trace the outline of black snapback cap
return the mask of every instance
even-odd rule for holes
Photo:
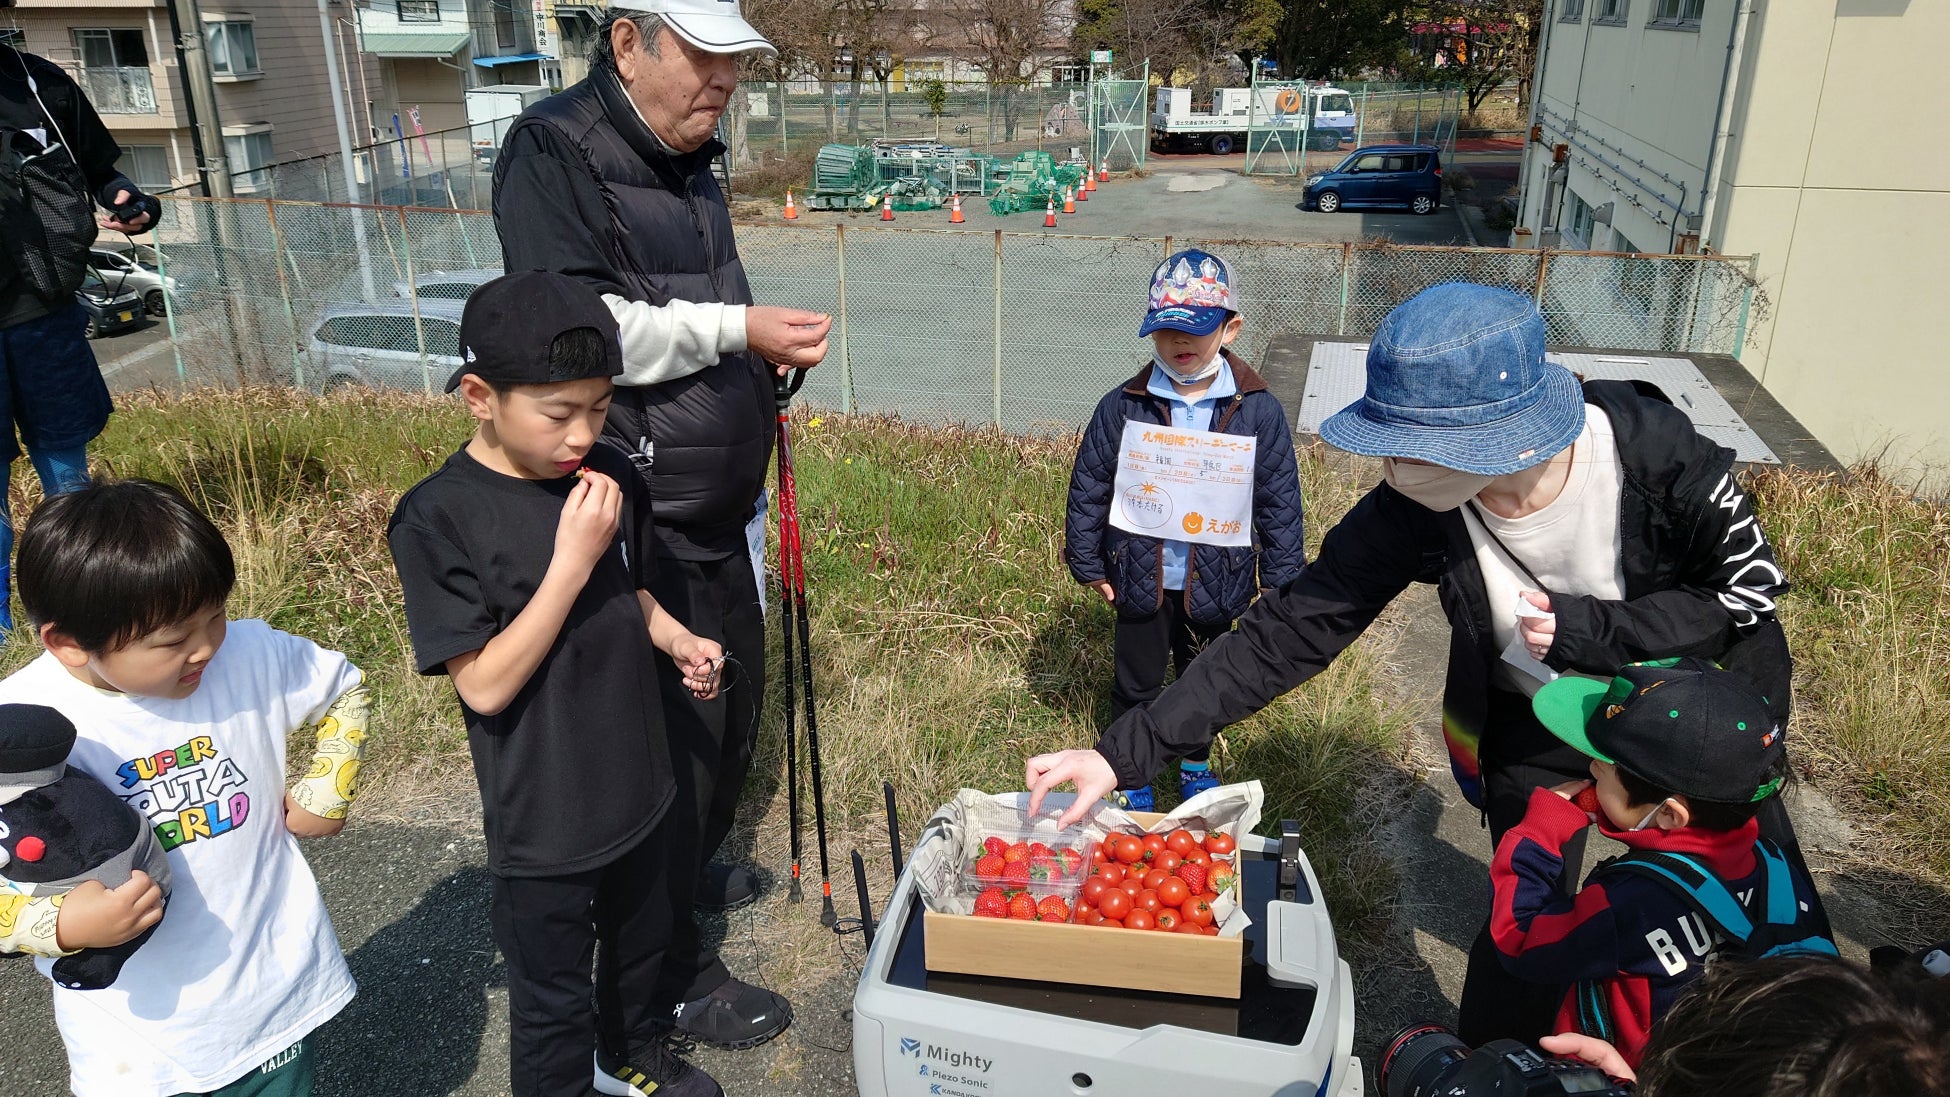
[[[67,759],[76,741],[77,729],[64,714],[50,707],[34,704],[0,704],[0,774],[21,773],[47,769]]]
[[[448,380],[445,391],[453,392],[467,373],[499,385],[544,384],[620,375],[624,368],[617,322],[596,290],[571,276],[545,271],[527,271],[505,275],[477,286],[464,305],[459,334],[462,364]],[[607,354],[597,368],[566,371],[551,367],[551,348],[559,335],[582,328],[595,329],[603,338]]]

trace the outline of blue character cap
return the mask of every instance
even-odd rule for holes
[[[1154,272],[1149,295],[1149,309],[1139,333],[1141,338],[1161,329],[1177,330],[1196,335],[1208,335],[1219,329],[1230,315],[1240,311],[1230,267],[1224,260],[1194,248],[1179,252],[1165,259]]]

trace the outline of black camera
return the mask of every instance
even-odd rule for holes
[[[1406,1027],[1390,1041],[1379,1066],[1379,1084],[1384,1097],[1552,1097],[1562,1094],[1596,1097],[1628,1097],[1633,1088],[1582,1062],[1547,1056],[1517,1040],[1497,1040],[1473,1050],[1440,1025],[1423,1024]]]

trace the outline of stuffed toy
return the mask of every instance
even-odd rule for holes
[[[148,873],[167,899],[172,882],[166,856],[145,818],[94,777],[68,767],[66,760],[78,736],[74,725],[56,709],[31,704],[0,704],[0,890],[35,897],[64,894],[92,879],[111,889],[126,883],[136,868]],[[56,960],[51,974],[58,985],[79,991],[111,986],[128,958],[156,931],[154,926],[137,937],[114,948],[84,949]]]

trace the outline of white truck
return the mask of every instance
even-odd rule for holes
[[[491,166],[502,141],[513,122],[527,107],[553,93],[547,85],[521,85],[503,84],[466,89],[465,101],[475,159],[486,167]]]
[[[1296,143],[1303,135],[1309,147],[1332,150],[1354,140],[1359,124],[1349,91],[1334,86],[1300,87],[1289,85],[1215,89],[1210,112],[1194,112],[1190,89],[1164,87],[1156,90],[1150,125],[1151,150],[1162,152],[1208,152],[1221,155],[1246,150],[1248,129],[1291,135]]]

